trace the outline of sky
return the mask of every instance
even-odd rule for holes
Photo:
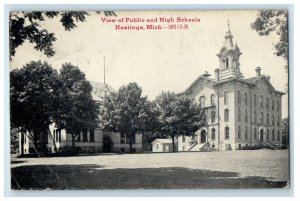
[[[78,22],[76,28],[70,32],[64,30],[58,19],[46,20],[40,26],[54,33],[57,40],[54,44],[55,55],[49,58],[34,49],[34,45],[27,42],[17,49],[10,65],[10,69],[19,68],[33,60],[47,61],[56,69],[61,68],[62,64],[68,62],[78,66],[86,75],[87,80],[103,82],[103,68],[105,55],[106,83],[116,89],[131,82],[136,82],[143,90],[143,94],[148,96],[151,101],[162,91],[173,91],[177,93],[183,91],[200,75],[207,71],[214,77],[214,70],[219,67],[219,61],[216,55],[220,50],[223,44],[225,34],[228,29],[228,19],[229,21],[234,43],[237,43],[242,53],[240,57],[240,68],[245,78],[253,77],[257,66],[262,67],[262,73],[271,77],[270,82],[277,90],[286,92],[288,76],[284,69],[285,61],[280,57],[274,55],[274,44],[279,40],[276,35],[272,34],[267,37],[260,36],[250,27],[250,23],[254,21],[258,12],[254,10],[245,10],[235,11],[226,10],[222,11],[116,11],[117,17],[108,17],[117,21],[123,18],[152,19],[163,17],[168,19],[172,18],[176,21],[171,23],[130,22],[103,23],[101,18],[105,18],[104,14],[97,14],[92,11],[84,23]],[[116,30],[114,25],[129,26],[144,26],[153,24],[167,27],[171,25],[187,25],[189,29],[184,29],[136,30]],[[282,112],[283,117],[287,117],[288,95],[284,95],[282,99],[283,103]],[[176,22],[177,17],[191,19],[198,18],[201,22]]]

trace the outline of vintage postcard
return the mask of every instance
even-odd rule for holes
[[[12,11],[9,16],[10,86],[11,185],[11,189],[20,190],[151,189],[189,189],[290,188],[288,89],[288,10],[214,10],[168,11],[50,11]]]

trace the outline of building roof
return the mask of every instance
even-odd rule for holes
[[[114,92],[112,93],[116,92],[116,90],[110,86],[110,85],[98,82],[90,81],[89,81],[92,86],[93,90],[92,91],[92,96],[94,100],[99,101],[103,101],[103,100],[105,93],[109,93]]]

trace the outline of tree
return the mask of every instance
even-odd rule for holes
[[[57,88],[58,72],[45,62],[43,63],[40,61],[36,62],[32,61],[24,66],[20,69],[16,69],[10,72],[10,112],[11,128],[16,128],[21,132],[22,138],[26,135],[33,140],[33,144],[36,152],[41,151],[45,151],[48,136],[49,126],[52,122],[52,117],[55,112],[55,92]],[[20,153],[23,154],[23,148]]]
[[[284,118],[282,122],[282,146],[285,148],[289,148],[289,118],[287,117],[288,118]]]
[[[56,40],[55,34],[45,29],[43,29],[40,23],[46,20],[50,20],[57,17],[60,17],[60,21],[62,25],[66,31],[70,31],[78,26],[74,22],[84,22],[89,14],[88,12],[70,11],[58,12],[48,11],[42,11],[40,12],[14,12],[10,13],[9,18],[9,28],[10,32],[9,36],[10,52],[10,60],[15,54],[17,48],[23,44],[26,40],[31,43],[35,44],[35,49],[39,51],[44,53],[46,56],[50,57],[54,55],[55,51],[53,48],[53,44]],[[113,11],[104,11],[105,16],[116,16]]]
[[[65,63],[62,67],[60,71],[59,77],[62,84],[62,91],[60,95],[58,103],[59,103],[58,109],[56,113],[55,120],[56,126],[61,129],[65,129],[67,133],[72,134],[72,148],[75,152],[75,141],[82,131],[86,129],[91,130],[97,127],[99,122],[98,116],[99,112],[99,106],[92,98],[92,87],[90,83],[86,80],[85,75],[78,67],[73,65],[69,63]]]
[[[160,131],[171,138],[172,140],[173,151],[175,151],[175,138],[181,135],[193,135],[200,127],[201,123],[199,113],[200,115],[200,107],[191,100],[187,98],[180,98],[176,96],[173,92],[162,92],[156,99],[155,101],[159,110],[159,119],[161,126]]]
[[[144,133],[150,130],[152,126],[150,122],[152,118],[156,118],[152,114],[151,107],[151,103],[147,99],[147,97],[142,97],[142,89],[135,83],[129,83],[128,85],[120,87],[120,88],[116,93],[112,93],[108,96],[106,96],[104,103],[104,107],[102,112],[103,124],[104,129],[109,131],[118,132],[123,135],[125,135],[128,140],[129,138],[130,150],[131,154],[133,150],[132,147],[133,141],[133,137],[135,137],[135,134],[139,134]]]
[[[259,36],[267,36],[273,32],[277,32],[276,33],[279,37],[279,41],[274,45],[275,51],[275,55],[282,57],[285,61],[288,61],[288,23],[287,18],[288,14],[286,10],[263,10],[259,11],[256,19],[254,23],[251,23],[251,28],[258,32]],[[285,67],[286,71],[288,70],[287,65]]]

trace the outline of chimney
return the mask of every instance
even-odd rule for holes
[[[269,82],[270,80],[270,76],[268,74],[266,77]]]
[[[203,75],[202,73],[203,78],[204,77],[209,77],[210,75],[206,70]]]
[[[261,76],[261,68],[260,67],[256,67],[255,72],[256,70],[256,74],[257,78],[259,76]]]
[[[219,81],[219,76],[220,72],[219,68],[216,68],[215,71],[215,81]]]

